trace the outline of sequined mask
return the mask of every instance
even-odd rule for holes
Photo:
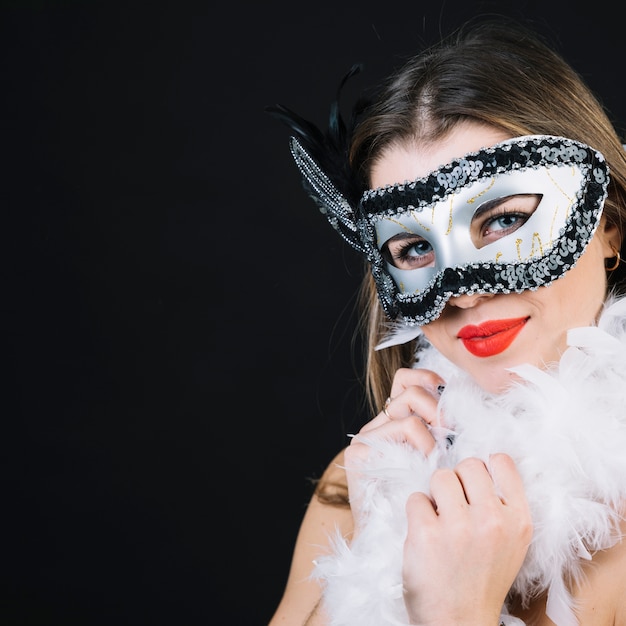
[[[291,137],[292,154],[314,197],[331,223],[349,243],[368,258],[383,308],[391,319],[401,318],[405,324],[421,326],[438,318],[449,298],[465,294],[520,292],[539,288],[561,277],[577,262],[596,230],[607,193],[609,174],[603,155],[583,143],[561,137],[532,135],[515,138],[464,156],[417,180],[366,191],[354,210],[297,141]],[[504,202],[515,208],[516,198],[534,198],[531,212],[494,214],[493,221],[505,217],[504,224],[493,241],[481,239],[480,233],[487,215]],[[402,263],[392,252],[394,242],[405,242],[408,255]],[[418,268],[420,257],[428,261]]]

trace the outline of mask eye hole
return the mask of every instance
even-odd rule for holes
[[[542,198],[542,194],[517,194],[488,201],[482,204],[476,211],[472,218],[470,229],[472,241],[477,249],[482,248],[503,238],[513,233],[523,226],[535,212]]]
[[[418,235],[409,233],[402,233],[392,237],[384,243],[381,249],[381,253],[384,259],[390,264],[398,269],[409,270],[435,266],[435,252],[432,246],[428,240]]]

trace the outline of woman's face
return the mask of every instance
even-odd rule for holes
[[[619,249],[618,231],[602,220],[593,237],[575,266],[549,285],[533,291],[527,290],[520,293],[463,295],[451,298],[440,316],[434,321],[422,327],[424,335],[448,359],[468,372],[485,390],[496,393],[506,388],[514,376],[507,368],[527,363],[540,367],[558,360],[567,346],[566,337],[568,329],[591,324],[595,321],[606,296],[605,258],[615,257],[610,244]],[[427,146],[407,144],[390,146],[372,168],[371,187],[381,187],[422,177],[446,163],[469,152],[492,146],[511,137],[501,130],[473,122],[466,122],[454,128],[444,139]],[[503,208],[509,215],[487,222],[472,235],[472,239],[484,237],[485,241],[512,233],[525,213],[531,214],[538,202],[533,196],[519,196],[506,202],[514,204]],[[405,256],[405,263],[425,263],[429,260],[415,247],[415,256]]]

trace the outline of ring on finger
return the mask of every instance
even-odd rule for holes
[[[389,396],[385,401],[383,409],[383,413],[390,419],[393,419],[393,417],[389,414],[388,409],[388,407],[391,401],[391,399]]]

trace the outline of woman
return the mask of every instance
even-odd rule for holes
[[[626,355],[626,304],[618,298],[625,269],[620,262],[626,212],[626,153],[603,108],[573,69],[541,40],[518,25],[488,21],[469,26],[409,61],[389,79],[373,102],[355,107],[355,118],[347,131],[334,110],[326,136],[283,106],[270,110],[292,127],[291,149],[307,190],[345,240],[369,261],[362,292],[368,341],[367,382],[375,416],[336,457],[320,479],[301,526],[284,595],[270,624],[558,624],[626,624],[626,542],[622,542],[626,496]]]

